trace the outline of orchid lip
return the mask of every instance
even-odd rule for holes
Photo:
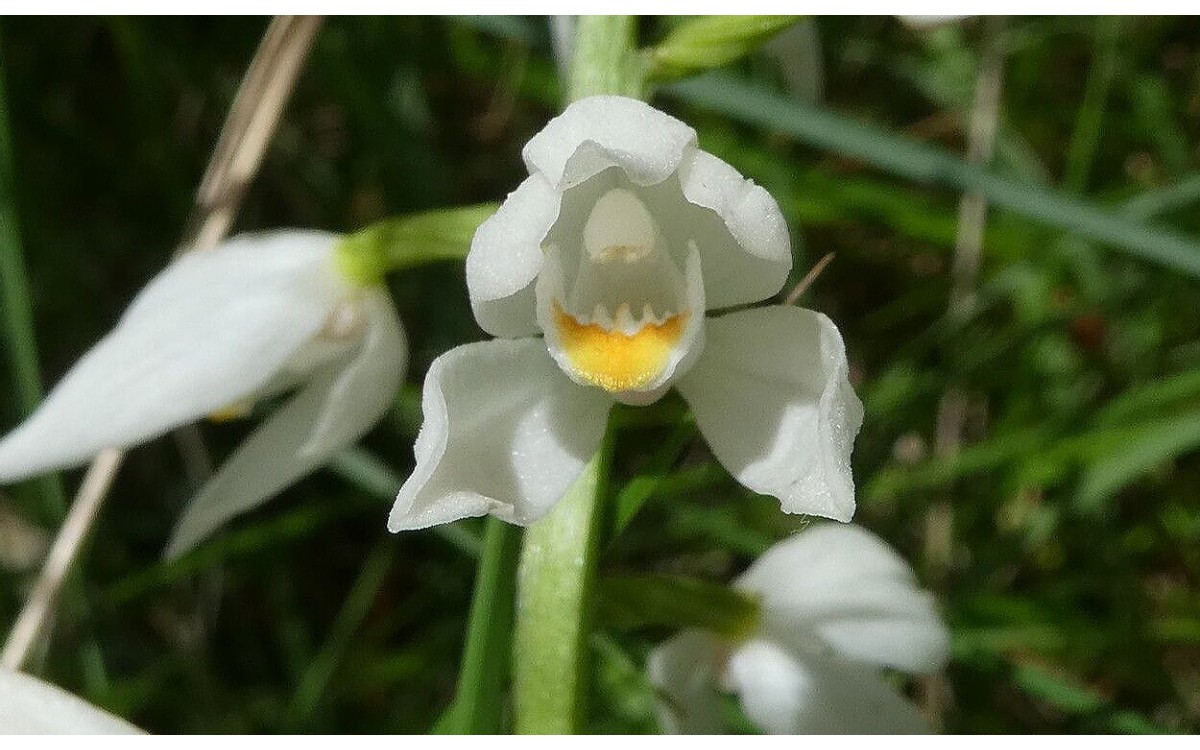
[[[689,314],[685,312],[658,318],[647,303],[643,309],[643,317],[635,321],[626,302],[619,305],[615,319],[600,305],[589,319],[582,319],[565,311],[558,299],[552,302],[554,314],[554,325],[563,349],[576,375],[585,382],[613,393],[642,389],[654,383],[668,366],[671,356],[684,333]]]
[[[679,361],[681,346],[688,337],[693,306],[686,281],[658,225],[641,196],[633,189],[615,186],[599,196],[589,212],[578,242],[569,249],[551,241],[545,248],[547,263],[542,281],[543,327],[549,335],[551,349],[567,373],[577,382],[598,387],[621,398],[635,392],[639,401],[649,392],[661,392],[664,379]],[[570,255],[570,282],[565,278],[563,258]]]
[[[579,326],[598,326],[608,332],[618,332],[628,336],[633,336],[647,326],[660,326],[682,314],[687,314],[687,310],[680,313],[668,311],[658,316],[649,302],[643,304],[640,317],[634,318],[630,302],[622,302],[617,305],[615,314],[610,312],[606,304],[598,302],[590,314],[577,314],[567,309],[561,300],[557,299],[553,301],[558,311],[574,320]]]

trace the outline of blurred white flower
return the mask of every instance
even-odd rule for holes
[[[755,632],[735,643],[701,630],[684,631],[652,651],[647,666],[649,676],[664,698],[657,709],[663,730],[674,733],[710,733],[722,731],[719,689],[737,694],[746,716],[763,732],[775,734],[818,733],[918,733],[930,731],[914,705],[897,693],[883,678],[878,668],[885,667],[915,674],[934,672],[943,666],[948,656],[948,635],[929,592],[921,590],[909,566],[879,538],[853,525],[821,524],[773,546],[736,582],[736,587],[758,599],[761,607]]]
[[[391,531],[420,528],[487,513],[517,524],[530,524],[548,513],[598,447],[613,401],[639,405],[654,402],[674,385],[688,402],[716,457],[749,489],[779,497],[785,511],[849,520],[855,508],[849,458],[863,410],[849,383],[843,342],[835,326],[821,314],[784,305],[742,310],[708,318],[707,312],[758,302],[780,291],[792,264],[787,226],[772,196],[716,157],[697,148],[694,129],[638,100],[599,95],[575,102],[529,141],[523,153],[530,175],[475,234],[467,261],[467,281],[475,318],[496,340],[459,346],[436,359],[424,384],[424,423],[415,445],[416,469],[401,489],[388,523]]]
[[[50,734],[142,734],[142,730],[56,686],[23,673],[0,669],[0,734],[11,735]]]
[[[182,553],[230,517],[258,505],[326,461],[334,452],[358,439],[385,413],[403,376],[408,352],[403,332],[386,289],[357,287],[338,270],[335,252],[339,236],[323,232],[284,230],[237,237],[214,249],[187,254],[172,262],[140,292],[113,330],[95,345],[61,380],[34,414],[0,442],[0,484],[85,462],[105,447],[132,447],[207,415],[228,415],[248,411],[255,401],[294,389],[295,395],[252,433],[193,500],[175,530],[168,554]]]

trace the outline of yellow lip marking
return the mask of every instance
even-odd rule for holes
[[[610,392],[622,392],[646,386],[662,373],[673,349],[682,336],[689,314],[685,312],[669,317],[661,323],[648,322],[632,335],[617,329],[610,330],[597,323],[581,323],[564,311],[560,303],[554,299],[555,323],[562,347],[577,375],[588,383]]]

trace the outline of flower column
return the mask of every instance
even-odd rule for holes
[[[586,683],[585,663],[592,587],[601,514],[600,499],[604,491],[612,440],[609,434],[583,472],[550,514],[527,529],[520,561],[514,641],[514,725],[518,733],[573,733],[581,727]],[[643,86],[640,61],[635,52],[635,20],[628,16],[584,16],[579,19],[568,85],[570,101],[600,94],[616,94],[641,98]]]

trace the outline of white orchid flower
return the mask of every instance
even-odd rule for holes
[[[0,668],[0,734],[11,735],[52,734],[143,734],[142,730],[56,686],[26,674]]]
[[[256,506],[324,463],[336,451],[356,441],[386,412],[403,377],[407,356],[406,340],[386,289],[354,285],[338,268],[335,252],[340,237],[324,232],[285,230],[237,237],[212,250],[186,254],[170,264],[141,291],[113,329],[65,375],[34,414],[0,442],[0,484],[86,462],[103,448],[135,446],[207,415],[245,411],[257,400],[294,389],[296,394],[253,432],[192,501],[175,530],[168,554],[185,551],[232,516]]]
[[[775,734],[819,733],[927,733],[930,729],[915,707],[890,686],[879,672],[884,667],[915,674],[930,673],[942,668],[948,656],[948,635],[929,593],[920,589],[910,567],[880,539],[857,526],[821,524],[771,547],[737,582],[736,587],[758,599],[760,607],[756,630],[736,643],[697,629],[682,632],[654,650],[647,663],[648,675],[664,697],[657,710],[663,730],[674,733],[712,733],[722,731],[719,689],[737,694],[746,716],[763,732]]]
[[[697,148],[694,129],[638,100],[599,95],[573,103],[528,142],[523,153],[530,175],[475,234],[467,261],[467,281],[475,318],[496,340],[459,346],[434,361],[424,384],[424,423],[415,445],[416,468],[399,493],[388,524],[393,532],[487,514],[526,525],[540,519],[562,495],[600,444],[612,403],[648,404],[677,386],[716,456],[747,488],[780,498],[785,511],[848,520],[855,509],[849,457],[863,411],[847,379],[847,361],[840,333],[825,315],[788,306],[773,306],[706,317],[709,312],[760,301],[780,291],[792,264],[787,226],[772,196],[719,159]]]

